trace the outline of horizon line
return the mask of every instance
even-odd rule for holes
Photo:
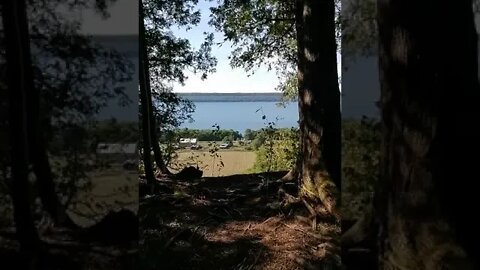
[[[180,94],[283,94],[280,92],[212,92],[181,92],[173,91],[173,93]]]

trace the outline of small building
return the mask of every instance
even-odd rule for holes
[[[180,138],[179,141],[179,147],[182,148],[187,147],[196,146],[198,141],[197,138]]]

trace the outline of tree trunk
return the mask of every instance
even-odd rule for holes
[[[146,83],[147,79],[149,75],[146,71],[146,66],[145,66],[148,61],[146,53],[144,49],[146,45],[143,10],[143,4],[141,0],[139,2],[140,19],[139,32],[139,43],[141,51],[139,68],[140,74],[139,73],[140,93],[142,128],[141,126],[143,141],[143,155],[144,169],[147,182],[152,187],[155,179],[152,166],[151,153],[151,142],[150,123],[149,119],[150,117],[149,108],[150,110],[148,95],[148,91]]]
[[[477,40],[471,1],[412,1],[392,0],[377,2],[380,46],[379,54],[383,135],[381,158],[381,176],[375,199],[375,215],[379,230],[378,241],[379,269],[478,269],[479,252],[478,245],[480,238],[477,232],[480,223],[467,209],[478,204],[478,189],[473,188],[474,177],[478,174],[478,159],[467,154],[479,154],[479,130],[472,127],[480,115],[478,103],[479,98]]]
[[[337,105],[326,105],[330,103],[340,103],[339,95],[336,61],[336,52],[334,14],[334,1],[297,0],[296,20],[298,55],[298,82],[302,156],[301,172],[300,172],[303,195],[315,199],[319,199],[330,213],[336,213],[339,200],[338,188],[332,180],[336,173],[335,168],[341,164],[333,165],[334,160],[327,162],[328,175],[323,173],[325,159],[335,157],[332,151],[339,145],[334,145],[336,139],[332,138],[337,132],[329,129],[335,126],[332,122],[339,117],[339,110],[336,114],[333,108]],[[326,147],[328,154],[324,154],[326,137],[333,145]],[[327,113],[334,112],[331,116]],[[327,117],[333,118],[327,121]],[[340,136],[338,131],[338,140]]]
[[[144,60],[143,63],[144,81],[146,92],[147,97],[148,113],[149,128],[150,136],[151,141],[150,142],[153,149],[155,162],[157,167],[161,172],[162,174],[166,174],[170,175],[171,173],[167,167],[164,161],[162,156],[158,138],[157,133],[155,117],[153,111],[152,90],[151,88],[149,67],[148,54],[146,41],[144,40],[142,44],[141,49],[142,56]],[[145,37],[145,27],[144,20],[141,20],[141,25],[140,25],[143,37]]]
[[[7,58],[8,83],[10,118],[9,124],[10,132],[11,152],[12,174],[12,197],[14,209],[14,219],[16,227],[16,232],[20,245],[22,251],[31,264],[38,254],[40,246],[40,241],[34,223],[31,212],[29,191],[30,187],[28,179],[28,167],[27,108],[27,98],[28,94],[31,90],[32,75],[30,63],[30,56],[28,42],[28,33],[25,1],[19,0],[2,1],[2,15],[5,34]]]
[[[22,50],[24,50],[24,66],[27,70],[26,77],[24,82],[28,90],[26,101],[26,108],[29,112],[25,115],[27,123],[27,133],[29,156],[29,160],[32,165],[38,182],[39,194],[42,204],[57,225],[72,225],[72,223],[59,199],[56,192],[46,147],[45,140],[41,125],[40,116],[40,95],[38,90],[34,87],[32,65],[30,51],[30,46],[28,26],[28,22],[25,9],[25,14],[20,19],[24,20],[23,24],[25,37],[22,41]]]
[[[151,94],[151,92],[149,76],[146,76],[147,84],[147,88],[148,102],[150,106],[149,112],[150,130],[151,141],[154,154],[155,163],[162,174],[165,174],[170,175],[171,173],[167,167],[167,166],[164,161],[162,156],[158,138],[156,131],[157,130],[155,121],[155,117],[153,111],[153,104]],[[148,68],[148,61],[146,61],[146,65]],[[147,67],[147,71],[149,70]],[[145,73],[149,74],[148,72]]]

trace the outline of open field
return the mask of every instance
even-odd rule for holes
[[[171,166],[174,172],[176,165],[184,165],[186,164],[195,166],[197,164],[204,172],[203,176],[226,176],[236,174],[246,173],[251,168],[252,168],[255,162],[256,156],[255,152],[251,151],[225,150],[220,150],[216,153],[220,156],[214,159],[207,150],[201,149],[203,150],[198,150],[178,151],[178,158],[175,163]],[[223,162],[224,167],[220,167],[220,162]]]
[[[76,197],[73,199],[72,204],[69,209],[69,213],[72,219],[78,224],[82,226],[89,226],[94,224],[110,211],[113,210],[117,211],[123,208],[130,210],[136,213],[138,210],[138,174],[137,170],[126,171],[119,165],[106,169],[98,170],[91,175],[92,189],[85,191],[80,190]]]
[[[121,209],[127,209],[136,213],[138,210],[138,170],[125,170],[118,165],[113,167],[97,170],[89,174],[90,179],[92,184],[90,189],[84,190],[80,189],[76,195],[72,198],[67,211],[72,220],[78,225],[82,227],[90,226],[101,220],[109,211],[117,211]],[[11,201],[2,200],[0,206],[0,227],[5,226],[13,226],[13,217]],[[0,197],[6,197],[8,191],[0,188]]]
[[[247,143],[243,145],[241,145],[238,141],[234,141],[233,144],[234,145],[226,150],[231,151],[252,151],[251,149],[249,150],[248,147],[252,147],[251,143]],[[207,151],[211,142],[205,141],[198,141],[198,143],[196,143],[202,147],[201,151]],[[183,152],[187,152],[191,150],[190,149],[186,149],[182,148],[177,151]],[[218,141],[214,143],[218,146],[224,143],[220,141]]]

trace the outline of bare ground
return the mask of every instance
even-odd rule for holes
[[[304,269],[338,269],[340,251],[338,247],[339,226],[329,221],[317,221],[317,229],[314,231],[307,217],[307,212],[303,206],[298,204],[282,205],[277,194],[279,185],[275,180],[283,176],[285,172],[265,174],[237,175],[225,177],[212,177],[188,182],[165,179],[161,180],[163,193],[141,199],[139,211],[141,231],[140,236],[140,269],[273,269],[277,270]]]
[[[103,269],[108,270],[137,269],[138,249],[138,221],[135,216],[138,206],[138,173],[127,171],[116,167],[109,169],[105,169],[94,175],[92,190],[80,191],[74,199],[69,211],[70,218],[79,228],[74,229],[54,228],[46,214],[45,219],[37,220],[37,226],[42,242],[42,250],[44,258],[43,269],[53,270],[58,269]],[[10,208],[0,212],[4,215],[0,219],[0,240],[0,261],[2,265],[1,269],[25,269],[22,265],[25,261],[20,252],[13,225],[13,214]],[[99,223],[112,210],[113,218],[105,219]]]

